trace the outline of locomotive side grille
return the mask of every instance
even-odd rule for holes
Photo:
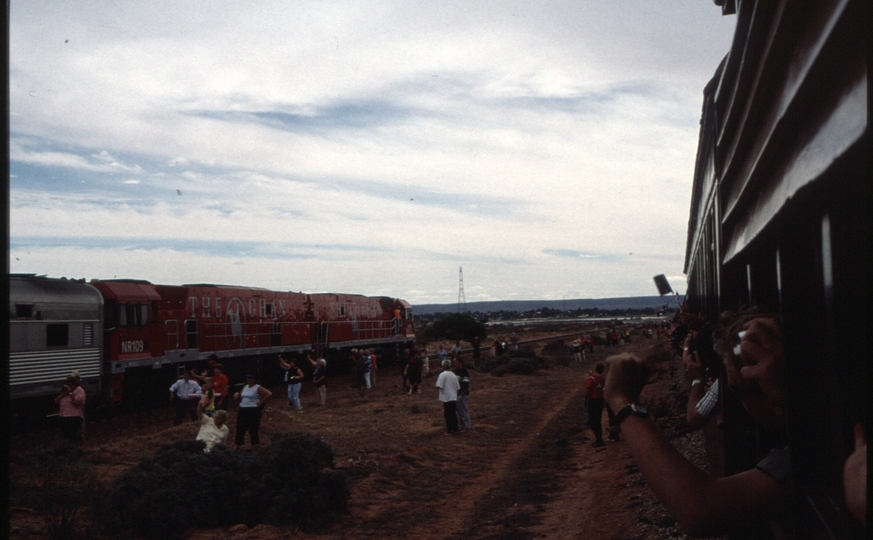
[[[82,378],[97,377],[101,375],[100,348],[87,348],[70,350],[11,353],[9,359],[9,386],[56,381],[62,382],[71,371],[76,370],[80,372]]]
[[[89,323],[83,324],[83,346],[89,347],[93,345],[93,325]]]

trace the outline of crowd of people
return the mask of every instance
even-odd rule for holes
[[[623,440],[653,491],[685,530],[695,535],[723,534],[738,523],[754,519],[779,519],[790,503],[790,449],[779,436],[768,454],[751,469],[722,478],[701,472],[675,449],[650,419],[638,397],[646,381],[645,361],[632,354],[612,355],[589,371],[584,385],[585,407],[596,447],[604,446],[602,418],[605,408],[608,420],[608,441]],[[689,385],[686,418],[689,429],[700,429],[713,419],[721,425],[721,393],[731,392],[761,428],[776,433],[785,430],[787,391],[780,316],[749,310],[725,315],[713,328],[700,317],[682,313],[669,337]],[[273,394],[249,372],[241,389],[231,396],[229,380],[214,354],[203,373],[186,370],[169,389],[169,398],[174,407],[173,424],[180,425],[187,416],[200,425],[196,440],[204,440],[206,452],[228,440],[227,409],[230,397],[238,406],[233,451],[239,450],[247,435],[253,451],[260,445],[259,430],[263,408]],[[471,380],[458,340],[448,351],[442,343],[437,352],[441,369],[434,385],[444,414],[446,435],[471,430],[469,400]],[[866,436],[860,424],[854,430],[856,451],[846,460],[843,479],[847,506],[857,520],[866,526]],[[72,441],[81,441],[86,398],[78,373],[72,372],[56,399],[63,436]],[[420,394],[423,377],[430,374],[428,347],[405,349],[399,361],[403,394]],[[374,387],[378,363],[376,350],[351,350],[352,387],[363,392]],[[300,390],[306,376],[295,360],[279,355],[279,368],[284,369],[289,407],[301,412]],[[327,362],[310,353],[306,358],[310,365],[318,403],[326,404]],[[575,361],[584,362],[586,348],[593,352],[594,335],[582,335],[571,344]],[[508,341],[492,340],[492,355],[503,346],[518,347],[514,334]],[[621,332],[609,328],[604,341],[608,347]],[[479,339],[472,342],[474,361],[478,361]],[[651,329],[643,329],[643,337],[652,337]]]
[[[781,319],[779,315],[763,313],[751,309],[738,313],[726,313],[713,329],[701,317],[683,313],[677,320],[670,338],[690,386],[685,418],[690,429],[700,429],[713,419],[720,424],[720,392],[731,392],[773,443],[769,453],[751,469],[727,476],[712,476],[701,471],[676,450],[658,429],[638,400],[648,374],[644,360],[627,353],[614,355],[597,364],[595,373],[589,372],[586,389],[589,424],[595,436],[594,446],[603,446],[601,418],[603,407],[608,411],[610,438],[617,440],[620,432],[647,483],[684,530],[695,536],[721,535],[754,521],[769,521],[774,531],[784,530],[781,524],[790,505],[791,460],[789,447],[784,438],[788,392],[783,355]],[[855,426],[855,451],[845,462],[843,482],[847,507],[855,519],[866,528],[866,438],[861,424]]]

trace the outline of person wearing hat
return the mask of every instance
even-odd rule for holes
[[[233,451],[238,451],[239,447],[243,445],[245,440],[245,432],[249,432],[252,449],[256,450],[260,442],[258,433],[260,421],[264,404],[272,395],[270,391],[256,383],[256,376],[250,373],[246,375],[246,383],[242,390],[234,394],[234,400],[240,402],[237,420],[235,442]]]
[[[84,411],[86,400],[86,394],[83,388],[79,384],[80,380],[78,372],[74,372],[66,377],[66,383],[62,388],[60,394],[55,398],[55,402],[59,407],[60,424],[63,436],[67,439],[77,443],[81,443],[81,430],[84,420]]]

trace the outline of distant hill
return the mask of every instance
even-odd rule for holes
[[[662,296],[650,296],[615,298],[584,299],[548,300],[504,301],[472,302],[466,303],[465,312],[478,312],[482,313],[502,311],[516,311],[521,312],[539,309],[545,307],[552,309],[569,310],[598,308],[607,310],[622,309],[653,309],[667,304],[671,309],[676,307],[675,297],[668,295]],[[417,315],[440,313],[455,313],[458,309],[457,303],[449,304],[418,304],[413,306],[413,312]],[[680,300],[684,302],[684,296],[680,296]]]

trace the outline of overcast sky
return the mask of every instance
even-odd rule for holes
[[[735,21],[709,0],[633,1],[177,1],[12,1],[10,5],[10,271],[90,279],[128,277],[170,284],[206,282],[309,292],[344,292],[401,297],[413,303],[456,303],[462,266],[466,301],[616,297],[658,294],[651,277],[665,273],[676,291],[684,292],[683,261],[703,88],[730,47]]]

